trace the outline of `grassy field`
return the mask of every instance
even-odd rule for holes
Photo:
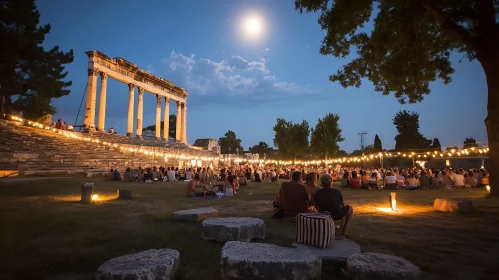
[[[246,187],[235,197],[218,199],[192,198],[185,197],[185,183],[160,183],[150,184],[109,182],[96,178],[77,177],[21,182],[0,182],[0,279],[92,279],[99,265],[110,258],[153,248],[170,248],[178,250],[181,255],[180,269],[176,279],[220,279],[219,263],[222,245],[200,239],[200,224],[174,221],[169,217],[173,211],[208,206],[216,207],[223,216],[250,216],[264,219],[266,224],[266,242],[286,246],[292,243],[295,233],[295,225],[286,221],[272,219],[272,200],[279,187],[279,183],[252,184]],[[398,212],[387,211],[389,191],[342,190],[345,201],[355,208],[355,216],[349,236],[360,244],[363,252],[382,252],[401,256],[422,267],[424,279],[496,279],[499,272],[499,199],[486,197],[485,189],[433,190],[397,191]],[[478,207],[474,213],[466,215],[433,212],[433,200],[438,197],[472,197]],[[101,200],[92,205],[79,204],[80,184],[86,181],[95,182],[94,193],[99,194]],[[134,199],[130,201],[115,201],[116,191],[120,188],[129,188],[133,190]]]

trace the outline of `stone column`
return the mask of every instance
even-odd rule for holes
[[[103,72],[100,72],[101,79],[100,100],[99,109],[98,124],[97,128],[98,127],[99,131],[104,132],[105,132],[105,124],[106,104],[107,84],[107,74]]]
[[[134,105],[134,93],[135,85],[131,84],[128,84],[129,88],[129,93],[128,112],[128,117],[127,136],[133,137],[133,125]]]
[[[136,134],[137,138],[142,138],[143,124],[143,97],[144,89],[139,87],[138,90],[138,103],[137,122],[137,127]]]
[[[186,107],[187,109],[186,103],[183,103],[182,106],[182,133],[181,138],[183,143],[187,143],[186,134]]]
[[[164,118],[163,137],[166,142],[168,142],[169,136],[169,106],[170,101],[168,97],[164,97],[165,103],[164,114]]]
[[[156,139],[160,139],[160,133],[161,125],[160,127],[161,115],[161,95],[160,97],[157,93],[156,97],[157,101],[156,106],[156,126],[155,135]]]
[[[84,122],[85,128],[89,130],[95,130],[95,109],[96,99],[97,77],[97,69],[88,69],[88,77],[86,97],[85,117]]]
[[[177,107],[176,124],[176,142],[181,142],[181,122],[182,116],[181,111],[181,103],[178,101],[176,101]]]

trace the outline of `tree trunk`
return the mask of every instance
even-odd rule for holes
[[[485,124],[487,129],[488,139],[488,145],[490,150],[488,154],[489,157],[488,166],[490,173],[489,183],[490,187],[490,194],[493,196],[499,196],[499,173],[499,54],[497,54],[495,59],[481,61],[486,77],[488,88],[488,93],[487,116],[485,120]]]

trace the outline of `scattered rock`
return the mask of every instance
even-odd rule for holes
[[[410,262],[402,258],[395,256],[379,253],[364,253],[360,254],[355,254],[349,257],[347,261],[347,265],[348,277],[351,279],[362,280],[366,279],[371,280],[397,280],[401,279],[408,280],[412,280],[419,279],[421,272],[420,268],[414,265]]]
[[[214,240],[219,242],[234,241],[243,241],[248,242],[254,239],[265,239],[265,225],[263,220],[257,218],[245,217],[230,217],[228,218],[208,218],[202,222],[202,237],[206,240]]]
[[[302,249],[282,247],[273,244],[255,243],[235,241],[228,241],[222,249],[221,262],[221,278],[224,280],[238,279],[243,280],[264,279],[275,280],[307,280],[320,279],[321,275],[321,261],[315,256]]]
[[[173,279],[179,265],[180,255],[178,251],[170,249],[151,249],[134,254],[117,257],[105,262],[99,267],[96,278],[98,280],[124,279],[131,280],[166,280]]]
[[[210,207],[205,207],[207,208],[200,208],[194,209],[184,210],[173,212],[173,214],[172,215],[174,219],[190,221],[201,221],[208,218],[213,217],[218,217],[218,210],[214,208]]]
[[[330,246],[324,249],[299,243],[295,242],[291,245],[294,247],[306,250],[311,254],[322,260],[322,264],[323,268],[326,266],[336,268],[347,268],[347,261],[348,257],[352,255],[361,253],[360,247],[357,243],[352,240],[348,239],[343,239],[339,240],[336,240],[329,245]]]
[[[462,213],[471,212],[473,207],[473,205],[472,200],[464,198],[437,198],[434,202],[434,210],[444,212],[458,212]]]

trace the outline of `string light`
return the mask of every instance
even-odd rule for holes
[[[123,152],[139,153],[150,156],[164,157],[165,161],[169,158],[173,158],[186,160],[207,161],[214,161],[219,160],[223,162],[232,160],[231,158],[209,157],[201,157],[189,155],[170,153],[161,153],[144,149],[144,147],[138,148],[123,144],[112,143],[105,141],[102,142],[98,139],[94,139],[90,137],[83,137],[79,136],[74,133],[60,130],[35,122],[26,120],[19,117],[2,114],[5,117],[9,116],[11,120],[17,121],[31,126],[41,128],[62,135],[66,137],[114,148],[118,148]],[[326,160],[319,160],[303,161],[299,160],[293,161],[285,161],[272,159],[260,160],[246,160],[239,158],[234,158],[233,160],[239,163],[244,162],[250,163],[269,164],[290,165],[295,164],[312,165],[340,163],[346,163],[374,160],[372,159],[385,156],[389,157],[393,156],[414,157],[421,157],[421,155],[425,158],[430,154],[433,158],[444,157],[443,153],[426,151],[421,153],[411,152],[409,154],[398,152],[392,155],[392,152],[379,152],[368,155],[364,155],[360,158],[355,156],[353,157],[334,158]],[[456,149],[452,149],[446,154],[450,157],[463,154],[469,155],[472,152],[484,154],[489,152],[489,147],[479,147],[481,148],[470,147],[472,148],[459,150],[456,154]],[[151,146],[150,149],[160,148]]]

